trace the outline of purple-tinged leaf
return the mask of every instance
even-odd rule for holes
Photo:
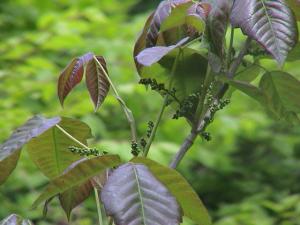
[[[104,101],[109,91],[110,85],[108,80],[102,69],[101,69],[94,58],[93,58],[87,63],[86,70],[86,84],[90,95],[93,102],[95,106],[95,111],[97,110]],[[96,57],[98,61],[102,66],[107,74],[108,74],[106,63],[105,59],[101,56],[96,56]]]
[[[209,14],[207,22],[208,38],[210,41],[210,45],[211,51],[222,59],[224,58],[225,50],[224,42],[228,24],[233,1],[231,0],[207,0],[206,2],[210,3],[212,6],[212,8]]]
[[[72,60],[70,64],[64,69],[60,75],[58,82],[58,95],[61,105],[63,105],[65,99],[75,86],[80,83],[83,77],[85,67],[88,61],[89,61],[94,58],[92,53],[88,53],[80,57],[78,57]]]
[[[105,156],[100,156],[90,159],[83,160],[74,167],[64,174],[52,180],[47,186],[43,192],[33,204],[32,208],[35,208],[44,201],[60,193],[62,193],[72,188],[82,184],[89,180],[93,177],[105,171],[110,168],[120,165],[121,162],[119,156],[115,155],[103,155]]]
[[[175,45],[170,46],[166,47],[163,46],[153,47],[145,49],[137,55],[136,59],[139,64],[146,66],[150,66],[155,63],[157,62],[173,50],[179,47],[180,47],[187,42],[189,38],[187,37],[183,39]]]
[[[179,225],[182,220],[181,210],[175,198],[170,193],[166,187],[154,177],[150,171],[146,166],[141,164],[127,163],[114,170],[108,179],[101,193],[101,198],[107,214],[112,216],[116,225],[133,225],[137,224],[158,225]]]
[[[298,40],[298,30],[294,15],[290,8],[287,5],[284,0],[239,0],[234,2],[231,17],[231,22],[234,27],[239,27],[242,29],[243,33],[254,39],[264,47],[277,61],[281,65],[284,63],[289,51],[295,46]]]
[[[0,225],[33,225],[31,221],[27,219],[24,219],[18,215],[15,214],[11,214],[11,215],[7,217],[1,221],[0,220]]]
[[[158,36],[162,22],[169,16],[172,10],[172,9],[181,4],[192,2],[191,0],[165,0],[160,3],[155,12],[148,31],[146,38],[146,45],[147,47],[151,47],[155,46],[158,38]]]
[[[15,131],[13,133],[0,147],[0,168],[6,167],[6,172],[1,172],[0,175],[1,175],[0,180],[0,184],[4,183],[7,178],[16,166],[19,156],[22,147],[31,140],[31,139],[40,135],[52,127],[59,123],[61,119],[58,117],[47,119],[41,116],[35,116],[27,121],[24,125],[20,127]]]

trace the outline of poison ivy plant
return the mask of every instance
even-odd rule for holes
[[[27,219],[23,219],[23,218],[15,214],[13,214],[9,216],[1,221],[0,220],[0,225],[33,225],[31,221]]]

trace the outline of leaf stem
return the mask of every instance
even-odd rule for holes
[[[96,56],[94,56],[94,59],[97,64],[100,68],[110,84],[117,99],[123,110],[129,124],[130,125],[132,142],[138,143],[137,142],[137,132],[135,120],[132,112],[127,106],[123,99],[122,99],[112,81],[106,71],[98,60]]]
[[[180,148],[176,154],[173,158],[169,166],[174,169],[177,168],[177,167],[188,151],[193,144],[199,133],[205,130],[205,129],[210,122],[212,117],[214,116],[214,113],[210,110],[210,106],[206,112],[202,117],[202,118],[199,122],[196,130],[192,129],[190,133],[186,139],[184,141]],[[229,69],[227,73],[227,77],[229,78],[233,78],[235,74],[245,55],[246,55],[251,42],[251,38],[248,37],[241,50],[238,57],[237,58],[232,64]],[[217,95],[216,96],[211,105],[215,104],[219,104],[220,99],[222,99],[222,98],[228,89],[228,84],[224,84]]]
[[[101,205],[98,192],[97,188],[94,187],[95,199],[97,207],[98,218],[99,220],[99,225],[104,225],[103,222],[102,212]]]
[[[103,220],[101,208],[101,203],[99,197],[97,188],[94,187],[95,198],[96,200],[97,210],[99,221],[99,225],[103,225]],[[76,143],[82,147],[86,149],[89,149],[89,147],[84,144],[74,137],[63,128],[60,126],[56,124],[55,126],[69,138]]]
[[[229,48],[227,56],[227,62],[226,66],[227,64],[227,69],[231,68],[230,67],[230,66],[232,59],[233,46],[234,36],[234,29],[235,28],[231,27],[231,31],[230,38]]]

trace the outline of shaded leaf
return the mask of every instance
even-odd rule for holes
[[[162,58],[176,48],[177,48],[181,46],[186,43],[189,38],[187,37],[183,39],[175,45],[170,46],[166,47],[162,46],[156,47],[147,48],[145,49],[136,56],[136,58],[139,64],[141,64],[145,66],[150,66],[155,63],[162,59]]]
[[[300,21],[300,1],[298,0],[286,0],[286,1],[295,14],[298,21]]]
[[[114,170],[104,187],[101,193],[101,198],[104,204],[107,214],[113,217],[116,225],[132,225],[136,224],[159,225],[164,225],[168,224],[173,225],[180,224],[181,220],[182,220],[180,210],[175,198],[171,195],[165,186],[154,177],[146,166],[139,164],[127,163]]]
[[[4,172],[0,172],[1,177],[0,178],[0,184],[2,184],[7,178],[16,166],[19,156],[21,148],[28,142],[33,138],[39,136],[47,130],[59,123],[61,119],[59,117],[55,117],[50,119],[45,118],[39,115],[35,116],[29,120],[22,126],[15,130],[11,136],[0,146],[0,168],[6,168]]]
[[[281,65],[283,64],[290,50],[294,47],[298,40],[298,31],[296,22],[293,13],[283,0],[247,0],[243,1],[235,1],[233,7],[231,17],[231,22],[234,27],[240,27],[244,33],[254,39],[264,47],[277,61]]]
[[[23,219],[23,218],[15,214],[11,214],[11,215],[7,217],[1,221],[0,220],[0,225],[33,225],[31,221],[27,219]]]
[[[93,187],[90,181],[88,181],[83,184],[78,186],[76,186],[60,194],[59,193],[59,197],[60,203],[66,214],[69,221],[70,221],[71,211],[83,202],[90,196],[91,192],[93,189]]]
[[[33,204],[33,208],[37,207],[40,203],[48,199],[53,196],[66,191],[71,188],[75,187],[82,184],[91,178],[95,176],[100,173],[104,172],[106,169],[111,168],[120,164],[120,160],[119,156],[115,155],[107,155],[103,156],[99,156],[91,159],[87,159],[81,162],[71,169],[66,173],[52,180],[47,186],[43,192]]]
[[[177,171],[164,166],[151,160],[146,158],[138,157],[130,161],[137,163],[141,163],[147,166],[149,169],[160,182],[165,185],[173,196],[175,196],[183,211],[185,216],[190,218],[198,224],[205,225],[211,225],[211,220],[206,209],[197,194],[180,173],[177,172]]]
[[[233,1],[231,0],[208,0],[204,2],[206,2],[210,3],[212,7],[212,8],[208,16],[207,23],[207,28],[208,32],[207,33],[209,41],[211,51],[222,59],[225,54],[225,45],[224,47],[226,33],[229,21],[230,14],[232,6]]]
[[[60,75],[58,82],[58,95],[61,105],[63,105],[64,101],[67,96],[76,85],[80,83],[83,77],[84,71],[86,64],[89,60],[93,59],[93,55],[92,53],[88,53],[80,57],[74,58],[68,66],[64,69]]]
[[[64,171],[67,168],[74,162],[81,158],[78,154],[74,154],[67,148],[71,146],[81,147],[76,143],[68,137],[60,130],[56,127],[52,128],[40,136],[31,140],[28,145],[27,150],[32,161],[34,162],[44,175],[51,179],[61,175]],[[92,138],[91,130],[88,125],[78,120],[74,119],[67,118],[63,118],[59,125],[74,137],[82,143],[87,144],[87,139]]]
[[[110,85],[108,80],[106,76],[100,67],[99,67],[94,58],[93,58],[87,63],[86,70],[86,84],[90,95],[93,102],[95,106],[95,110],[97,110],[103,102],[107,95],[109,91]],[[96,56],[96,57],[98,61],[102,66],[105,70],[107,74],[109,74],[108,73],[105,60],[102,56]]]

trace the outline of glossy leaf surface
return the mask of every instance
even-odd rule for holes
[[[110,85],[108,80],[102,69],[100,67],[96,62],[94,58],[93,58],[87,63],[86,70],[86,84],[91,98],[95,106],[95,110],[97,110],[103,102],[107,95],[109,91]],[[108,74],[106,63],[105,59],[101,56],[96,57],[98,61],[102,66],[106,73]]]
[[[15,214],[11,214],[13,215],[10,215],[1,221],[0,220],[0,225],[33,225],[28,219],[24,219],[21,217]]]
[[[72,188],[82,184],[91,178],[105,171],[106,169],[111,168],[120,164],[120,160],[119,156],[113,155],[106,155],[104,156],[100,156],[90,159],[85,160],[79,163],[73,168],[64,174],[52,180],[47,186],[43,192],[33,204],[33,208],[37,207],[41,203],[51,197],[64,192]]]
[[[211,220],[206,209],[197,194],[181,174],[174,170],[159,164],[149,159],[140,157],[138,158],[134,158],[131,162],[137,163],[141,163],[147,166],[157,179],[166,186],[172,195],[175,196],[183,211],[184,216],[188,217],[198,224],[205,225],[211,225]]]
[[[52,127],[59,123],[61,119],[57,117],[49,119],[45,118],[42,116],[35,116],[29,120],[22,126],[15,130],[11,136],[0,146],[0,168],[4,168],[4,172],[0,172],[1,177],[0,178],[0,185],[4,182],[13,170],[16,167],[20,152],[23,146],[28,143],[31,139],[40,135]]]
[[[233,7],[231,15],[231,22],[234,27],[240,27],[244,33],[254,39],[262,45],[277,61],[281,65],[283,64],[289,52],[295,45],[298,39],[298,34],[297,25],[293,13],[283,0],[246,0],[242,1],[235,1]]]
[[[181,218],[180,208],[177,203],[175,198],[171,195],[165,186],[154,177],[146,166],[139,164],[127,163],[114,170],[104,187],[101,193],[101,198],[107,213],[113,217],[116,225],[137,225],[141,224],[150,225],[164,225],[171,224],[173,225],[180,224]]]

